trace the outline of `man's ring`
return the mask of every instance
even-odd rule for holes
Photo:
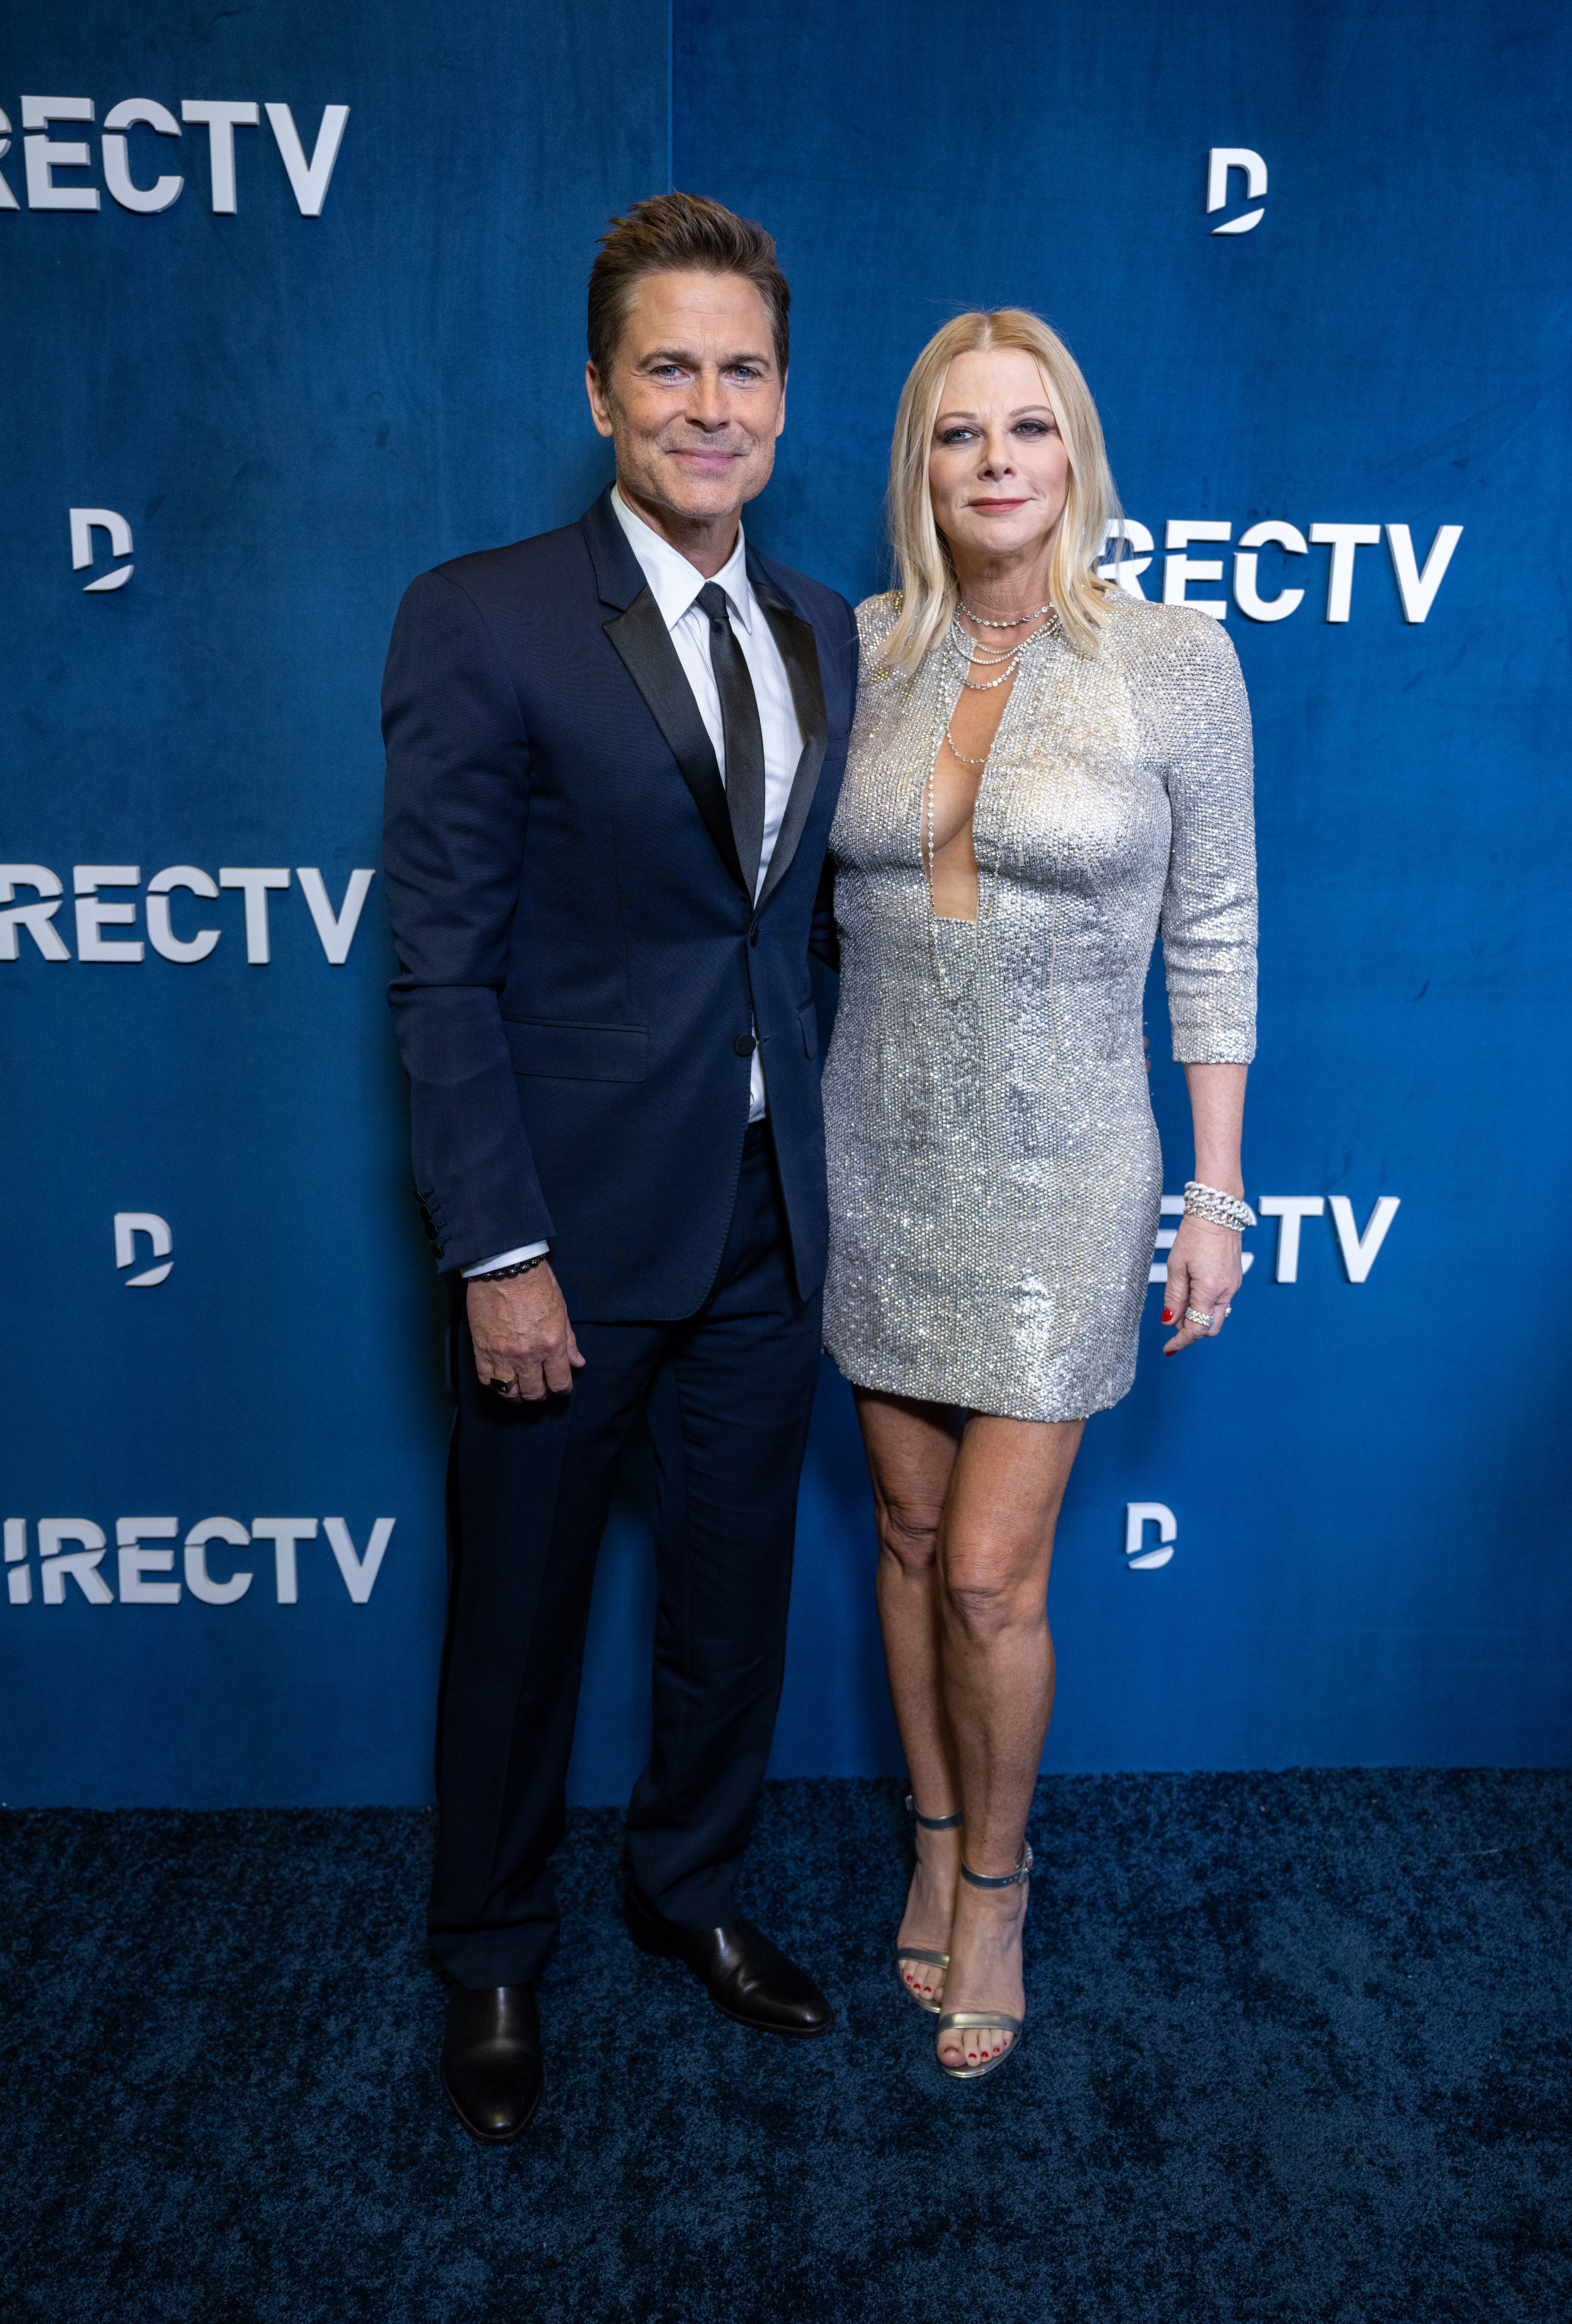
[[[1212,1315],[1200,1311],[1192,1306],[1187,1306],[1184,1311],[1184,1321],[1209,1330],[1213,1322]]]
[[[512,1379],[503,1379],[492,1377],[488,1384],[492,1390],[504,1395],[517,1384]]]

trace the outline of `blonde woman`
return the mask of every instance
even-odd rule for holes
[[[1097,576],[1117,507],[1095,405],[1068,348],[1034,315],[1006,310],[957,317],[923,350],[901,397],[891,460],[890,526],[902,587],[860,607],[863,677],[846,779],[832,837],[843,982],[824,1086],[832,1202],[825,1341],[854,1388],[877,1507],[880,1623],[916,1816],[916,1865],[896,1945],[904,1989],[937,2019],[937,2062],[958,2080],[986,2074],[1013,2052],[1023,2025],[1022,1937],[1031,1859],[1025,1827],[1052,1707],[1055,1669],[1044,1605],[1055,1520],[1086,1420],[1129,1390],[1159,1214],[1163,1169],[1143,1065],[1141,994],[1155,934],[1163,935],[1174,1052],[1187,1071],[1196,1166],[1167,1270],[1168,1354],[1219,1333],[1241,1277],[1241,1120],[1254,1030],[1255,906],[1248,706],[1227,632],[1197,611],[1144,602]]]

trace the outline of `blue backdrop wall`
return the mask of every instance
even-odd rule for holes
[[[102,0],[46,19],[7,9],[0,209],[7,518],[0,973],[8,1265],[0,1382],[7,1591],[0,1607],[0,1797],[12,1803],[404,1802],[427,1798],[443,1572],[437,1302],[408,1183],[403,1094],[383,1006],[376,683],[400,588],[423,566],[574,517],[606,475],[582,397],[584,274],[608,215],[675,181],[767,220],[795,287],[794,367],[779,468],[749,529],[854,598],[885,584],[878,505],[895,398],[922,341],[961,305],[1031,304],[1070,338],[1099,400],[1146,595],[1183,594],[1228,622],[1256,713],[1264,922],[1262,1052],[1252,1079],[1246,1177],[1263,1218],[1228,1335],[1165,1367],[1156,1320],[1134,1394],[1089,1428],[1062,1527],[1051,1600],[1062,1672],[1050,1767],[1565,1762],[1572,1737],[1572,1573],[1561,1443],[1567,1381],[1541,1229],[1567,1192],[1566,592],[1545,551],[1566,516],[1566,116],[1572,28],[1549,6],[1131,4],[1008,20],[981,5],[664,4],[263,6],[232,16],[155,0],[135,32]],[[869,1498],[847,1393],[826,1371],[804,1484],[779,1774],[873,1773],[898,1767],[872,1618]],[[641,1760],[650,1582],[638,1455],[602,1554],[574,1793],[620,1798]],[[1155,1102],[1175,1194],[1190,1160],[1158,973],[1148,994]]]

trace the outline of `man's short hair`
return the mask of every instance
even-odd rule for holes
[[[588,290],[588,352],[602,382],[607,382],[639,280],[652,273],[685,271],[738,274],[750,281],[761,296],[768,317],[779,373],[786,377],[789,350],[789,288],[779,265],[774,238],[756,221],[744,219],[709,198],[674,191],[636,204],[625,216],[612,220],[590,273]]]

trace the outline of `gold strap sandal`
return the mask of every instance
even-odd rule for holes
[[[924,2013],[938,2015],[942,2003],[917,1992],[900,1972],[902,1963],[912,1962],[944,1969],[949,1968],[950,1953],[919,1948],[897,1946],[896,1956],[898,1978],[903,1994]],[[962,1828],[965,1818],[959,1812],[938,1819],[922,1816],[915,1809],[914,1795],[907,1794],[906,1805],[918,1825],[929,1831],[946,1831]]]
[[[1004,2064],[1020,2046],[1025,2020],[1001,2010],[971,2010],[941,2014],[937,2032],[941,2037],[947,2033],[988,2028],[1007,2033],[1013,2037],[1008,2047],[999,2054],[971,2065],[950,2066],[939,2061],[941,2070],[950,2080],[979,2080]],[[1026,1884],[1034,1864],[1030,1846],[1023,1840],[1016,1869],[1008,1876],[981,1876],[961,1862],[961,1877],[974,1887],[1000,1890]]]

